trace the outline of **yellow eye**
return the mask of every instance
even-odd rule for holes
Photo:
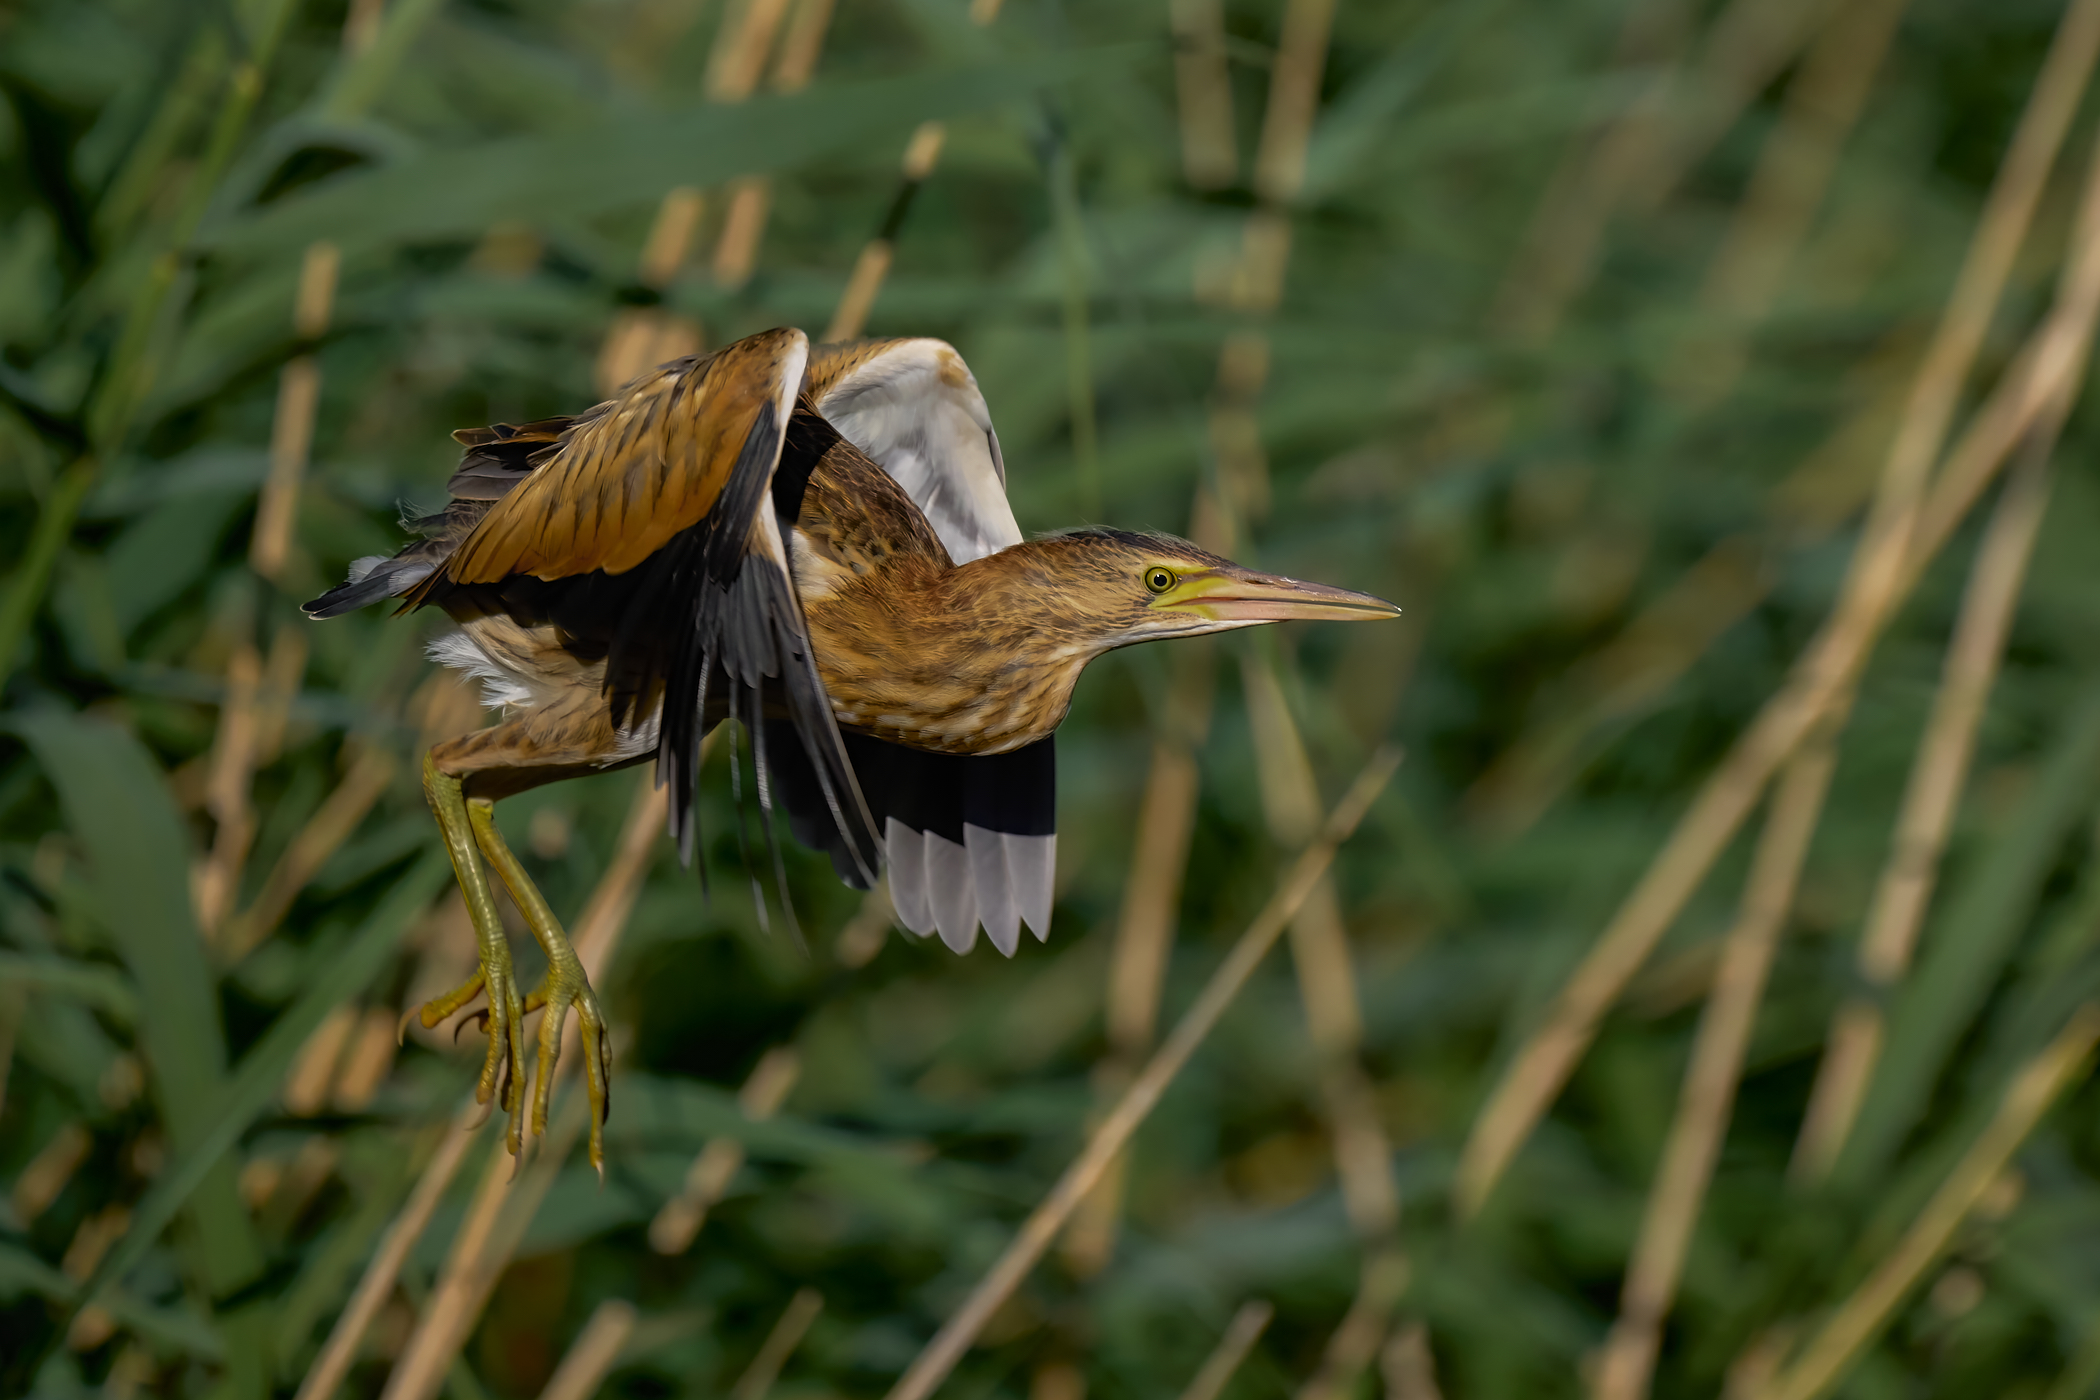
[[[1153,594],[1163,593],[1173,587],[1177,580],[1175,574],[1170,570],[1163,567],[1154,567],[1146,572],[1144,579],[1145,585]]]

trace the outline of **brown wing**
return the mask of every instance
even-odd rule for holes
[[[707,357],[677,361],[636,380],[617,398],[573,422],[552,456],[501,498],[447,562],[443,574],[455,584],[492,584],[521,573],[548,580],[600,571],[622,575],[652,556],[683,531],[705,520],[742,470],[765,478],[738,506],[754,506],[778,460],[780,441],[807,363],[808,341],[800,330],[780,329],[751,336]],[[770,452],[746,453],[747,446],[769,438]]]
[[[692,802],[700,735],[724,709],[753,731],[761,806],[771,806],[770,785],[758,719],[770,708],[785,709],[818,778],[823,798],[862,878],[871,882],[882,848],[830,711],[792,578],[786,541],[808,472],[832,439],[819,418],[793,413],[808,354],[802,332],[776,329],[738,342],[712,355],[667,364],[567,425],[552,448],[540,447],[511,464],[517,450],[485,430],[463,439],[471,450],[454,484],[492,502],[442,565],[405,595],[404,606],[437,604],[460,618],[500,611],[527,626],[552,625],[574,652],[604,660],[606,696],[614,725],[645,743],[653,715],[659,778],[671,788],[671,829],[689,858],[696,838]]]

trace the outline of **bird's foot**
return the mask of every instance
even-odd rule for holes
[[[462,1010],[478,996],[487,992],[487,1005],[469,1015],[488,1036],[488,1052],[476,1089],[476,1101],[482,1104],[499,1103],[509,1118],[505,1144],[514,1155],[521,1149],[522,1115],[518,1112],[523,1085],[524,1059],[522,1028],[526,1007],[520,996],[506,947],[495,959],[485,949],[481,967],[459,987],[425,1003],[415,1015],[426,1029],[433,1029]]]
[[[609,1109],[610,1045],[601,1009],[582,966],[572,956],[554,958],[543,984],[523,1001],[525,1013],[545,1009],[539,1027],[538,1065],[531,1106],[531,1131],[537,1135],[545,1131],[555,1070],[558,1064],[567,1016],[572,1008],[578,1019],[591,1117],[588,1150],[591,1163],[603,1179],[603,1128]]]

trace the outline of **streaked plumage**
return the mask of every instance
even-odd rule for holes
[[[345,584],[307,607],[325,618],[385,597],[442,608],[461,625],[431,655],[478,678],[502,722],[433,747],[425,776],[481,937],[484,969],[463,988],[425,1009],[426,1021],[455,1011],[488,986],[492,1045],[480,1088],[515,1109],[524,1064],[515,1025],[534,1002],[517,997],[475,849],[496,866],[552,960],[533,1125],[539,1130],[560,1015],[572,1003],[582,1015],[596,1101],[602,1105],[604,1048],[597,1008],[560,930],[487,817],[493,801],[546,782],[652,759],[670,791],[671,829],[688,857],[694,845],[693,788],[700,736],[727,717],[749,734],[761,806],[785,805],[796,839],[829,853],[842,879],[866,888],[887,859],[891,896],[903,925],[966,952],[980,926],[1010,955],[1022,924],[1047,937],[1054,872],[1055,731],[1086,662],[1116,646],[1294,617],[1375,618],[1396,610],[1369,596],[1257,574],[1172,537],[1093,529],[1024,541],[1005,497],[1005,467],[976,381],[950,346],[925,339],[810,348],[800,332],[780,329],[659,368],[577,417],[460,432],[466,451],[444,510],[414,524],[424,538],[391,559],[358,560]]]

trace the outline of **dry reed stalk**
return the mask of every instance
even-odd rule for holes
[[[1623,1286],[1619,1316],[1603,1348],[1591,1390],[1594,1400],[1641,1400],[1649,1393],[1664,1323],[1674,1303],[1683,1265],[1727,1130],[1757,1012],[1828,789],[1836,758],[1835,735],[1827,732],[1806,743],[1788,763],[1777,784],[1733,928],[1727,935]]]
[[[1363,1262],[1358,1290],[1342,1321],[1330,1337],[1316,1371],[1296,1393],[1293,1400],[1342,1400],[1354,1392],[1357,1379],[1374,1363],[1387,1336],[1393,1311],[1406,1289],[1410,1273],[1406,1257],[1397,1246],[1389,1243],[1373,1248]]]
[[[900,162],[901,181],[879,230],[858,255],[824,338],[828,343],[856,338],[864,332],[866,321],[894,259],[894,242],[916,193],[936,167],[945,141],[945,125],[938,121],[926,121],[917,128],[907,144]]]
[[[1055,1358],[1038,1365],[1030,1378],[1028,1400],[1085,1400],[1087,1389],[1086,1376],[1075,1363],[1066,1358]]]
[[[371,49],[378,39],[384,14],[386,0],[350,0],[342,32],[342,45],[346,56],[353,58],[360,56]]]
[[[255,729],[255,760],[258,767],[265,766],[281,755],[293,705],[300,693],[310,648],[308,635],[301,626],[281,626],[274,635],[264,667],[258,696]]]
[[[1599,1019],[1695,890],[1779,765],[1848,688],[1883,626],[1944,536],[1954,525],[1941,504],[1944,494],[1976,491],[2084,361],[2100,302],[2100,162],[2087,174],[2070,255],[2053,308],[2015,367],[1971,426],[1978,442],[1965,467],[1958,449],[1929,502],[1923,486],[1946,433],[1953,402],[1967,376],[2090,66],[2058,57],[2083,39],[2092,0],[2084,0],[2063,22],[1991,193],[1931,347],[1916,379],[1837,605],[1786,680],[1707,782],[1536,1030],[1514,1056],[1473,1126],[1461,1162],[1455,1190],[1462,1215],[1476,1212],[1587,1046]]]
[[[355,1289],[299,1387],[293,1400],[331,1400],[356,1358],[357,1350],[372,1322],[393,1291],[402,1268],[465,1157],[477,1127],[486,1119],[486,1109],[469,1102],[443,1130],[436,1147],[399,1214],[388,1226]]]
[[[1332,862],[1337,847],[1352,833],[1401,761],[1397,750],[1381,748],[1337,805],[1314,842],[1299,857],[1176,1026],[1123,1095],[1091,1133],[1081,1152],[1025,1221],[1009,1245],[887,1395],[887,1400],[923,1400],[942,1381],[992,1316],[1046,1252],[1080,1202],[1095,1185],[1238,994]]]
[[[1860,1286],[1838,1307],[1791,1365],[1756,1393],[1758,1400],[1812,1400],[1835,1386],[1952,1239],[1956,1231],[1991,1190],[2013,1156],[2060,1093],[2075,1079],[2100,1037],[2100,1006],[2089,1002],[2078,1008],[2056,1039],[2022,1067],[2007,1088],[1995,1114],[1901,1238]]]
[[[1253,184],[1257,196],[1271,205],[1285,206],[1296,199],[1304,180],[1307,148],[1316,113],[1336,0],[1286,0],[1253,171]]]
[[[1237,179],[1238,165],[1232,110],[1231,78],[1225,50],[1222,0],[1169,0],[1170,25],[1174,47],[1174,65],[1184,178],[1193,189],[1210,190],[1229,187]]]
[[[893,263],[896,237],[921,185],[933,174],[945,141],[946,125],[938,120],[921,123],[909,140],[900,162],[901,181],[876,235],[862,247],[823,338],[829,343],[861,337],[869,314]],[[972,0],[968,13],[972,24],[986,28],[996,19],[1003,0]]]
[[[632,1303],[612,1298],[599,1304],[541,1391],[540,1400],[591,1400],[616,1361],[635,1327],[637,1313]]]
[[[208,765],[204,804],[214,823],[213,845],[193,879],[193,904],[200,929],[214,941],[230,911],[256,826],[249,793],[257,753],[257,705],[262,678],[262,660],[253,642],[243,636],[228,658],[225,693]],[[244,619],[243,631],[253,623]]]
[[[751,275],[769,216],[771,181],[767,176],[747,176],[731,182],[726,213],[713,258],[713,277],[718,284],[732,289],[742,286]],[[783,38],[770,85],[774,91],[785,94],[803,90],[812,77],[833,9],[833,0],[802,0]]]
[[[271,436],[269,472],[261,491],[251,540],[250,565],[259,576],[277,583],[288,560],[299,493],[310,451],[320,383],[318,364],[310,347],[326,332],[330,319],[340,264],[340,252],[333,243],[318,241],[306,249],[297,289],[293,320],[295,336],[307,348],[284,365]]]
[[[1200,779],[1195,756],[1209,730],[1214,686],[1215,656],[1209,643],[1197,643],[1177,653],[1138,816],[1134,846],[1111,954],[1104,1013],[1108,1052],[1095,1075],[1097,1097],[1104,1103],[1123,1092],[1153,1044],[1195,818]],[[1082,1279],[1099,1272],[1113,1254],[1126,1162],[1120,1157],[1075,1216],[1062,1250],[1067,1265]]]
[[[1442,1400],[1442,1393],[1436,1378],[1434,1356],[1430,1343],[1427,1325],[1419,1320],[1398,1328],[1380,1352],[1379,1367],[1386,1400]]]
[[[1859,117],[1909,0],[1857,0],[1841,7],[1824,26],[1786,92],[1779,123],[1763,147],[1746,192],[1706,278],[1700,297],[1713,331],[1695,339],[1671,371],[1675,389],[1697,406],[1722,398],[1738,379],[1746,359],[1746,341],[1768,314],[1814,216],[1822,206],[1841,151]]]
[[[816,1289],[805,1287],[796,1292],[762,1343],[757,1353],[729,1392],[728,1400],[764,1400],[778,1377],[779,1373],[823,1308],[823,1299]]]
[[[1387,1140],[1377,1115],[1375,1098],[1361,1064],[1362,1018],[1354,966],[1332,878],[1321,880],[1291,923],[1290,944],[1309,1035],[1320,1063],[1319,1074],[1345,1206],[1360,1237],[1380,1241],[1397,1227],[1400,1209]],[[1259,783],[1272,836],[1288,848],[1308,841],[1319,820],[1318,793],[1310,762],[1274,669],[1251,650],[1243,657],[1243,684],[1255,746]]]
[[[10,1204],[15,1228],[25,1229],[43,1213],[65,1188],[86,1158],[93,1144],[92,1137],[80,1122],[70,1121],[62,1125],[20,1171],[10,1190]]]
[[[776,36],[787,15],[788,0],[749,0],[737,23],[727,23],[718,35],[710,55],[705,91],[712,101],[729,104],[745,101],[757,88]],[[742,286],[752,271],[770,207],[770,180],[757,176],[732,179],[727,188],[727,206],[712,261],[713,276],[718,285],[733,289]]]
[[[746,100],[757,87],[775,38],[788,7],[788,0],[748,0],[740,11],[732,11],[711,46],[704,77],[704,93],[709,101],[730,104]]]
[[[1109,1054],[1096,1071],[1096,1092],[1105,1101],[1124,1093],[1139,1062],[1151,1047],[1200,788],[1194,755],[1208,733],[1215,668],[1214,652],[1206,646],[1186,649],[1178,656],[1140,812],[1139,831],[1110,967],[1107,1000]],[[1266,383],[1271,359],[1268,338],[1257,330],[1241,330],[1224,339],[1207,422],[1219,491],[1198,488],[1192,505],[1190,535],[1198,544],[1222,554],[1234,552],[1240,517],[1266,509],[1267,465],[1253,408]],[[1295,0],[1287,11],[1264,120],[1257,178],[1265,199],[1279,204],[1295,197],[1301,183],[1333,10],[1331,0]],[[1224,301],[1257,316],[1273,312],[1280,299],[1290,245],[1288,220],[1281,208],[1269,207],[1250,215]],[[1080,1207],[1063,1251],[1075,1274],[1086,1278],[1105,1266],[1113,1250],[1126,1166],[1118,1156]],[[1318,819],[1316,792],[1309,800],[1310,822],[1288,845],[1301,841]],[[1228,130],[1201,137],[1232,149]],[[1185,122],[1183,140],[1197,139]]]
[[[1213,1350],[1182,1393],[1178,1400],[1217,1400],[1273,1319],[1273,1306],[1264,1300],[1254,1300],[1243,1304],[1236,1312]]]
[[[1331,875],[1317,884],[1290,924],[1290,946],[1309,1036],[1319,1063],[1318,1078],[1345,1208],[1355,1232],[1367,1245],[1359,1290],[1329,1341],[1319,1368],[1299,1393],[1300,1400],[1325,1400],[1342,1395],[1373,1362],[1406,1283],[1406,1258],[1390,1238],[1399,1224],[1400,1201],[1391,1166],[1391,1149],[1378,1115],[1375,1094],[1361,1063],[1362,1017],[1353,961]],[[1274,668],[1251,650],[1243,656],[1243,685],[1255,746],[1259,783],[1272,836],[1287,847],[1304,843],[1318,826],[1318,793],[1310,763]]]
[[[675,314],[660,306],[624,307],[615,316],[603,342],[594,369],[594,382],[600,393],[609,396],[633,378],[657,364],[699,351],[704,337],[697,321]],[[684,263],[705,208],[704,197],[696,187],[679,186],[666,193],[651,226],[638,267],[638,282],[658,294],[669,286]]]
[[[360,744],[344,777],[290,843],[271,870],[251,907],[226,923],[219,941],[221,956],[228,962],[238,961],[274,931],[300,893],[332,855],[347,840],[386,789],[394,773],[394,759],[383,750]]]
[[[543,1139],[540,1154],[520,1171],[522,1159],[491,1151],[475,1196],[416,1324],[382,1391],[381,1400],[432,1400],[486,1305],[490,1295],[590,1115],[587,1106],[578,1094],[564,1094]],[[565,1081],[573,1076],[566,1063],[557,1073]]]
[[[1942,678],[1905,791],[1894,834],[1861,937],[1856,963],[1865,991],[1848,998],[1835,1014],[1795,1150],[1791,1173],[1799,1183],[1811,1183],[1827,1177],[1850,1131],[1879,1055],[1884,1026],[1883,1005],[1907,973],[2003,652],[2050,491],[2048,455],[2055,433],[2037,439],[2004,490],[1977,553],[1945,660]]]
[[[1570,780],[1586,746],[1597,732],[1644,710],[1725,630],[1762,600],[1771,583],[1759,565],[1768,544],[1760,532],[1728,537],[1629,625],[1619,638],[1585,662],[1574,681],[1580,697],[1539,728],[1520,737],[1475,784],[1465,800],[1469,815],[1506,839],[1530,827]],[[2013,154],[2033,178],[2045,175],[2091,68],[2099,28],[2089,7],[2077,7],[2063,19],[2060,36],[2037,80],[2024,154],[2017,139]],[[1804,523],[1818,535],[1851,510],[1847,500],[1820,500],[1814,521],[1799,521],[1799,481],[1831,479],[1824,455],[1849,452],[1848,440],[1881,437],[1879,396],[1773,493],[1781,531],[1797,537]],[[1767,0],[1740,0],[1715,23],[1710,49],[1718,56],[1758,44],[1726,33],[1757,23]],[[1967,510],[1966,501],[1950,515],[1930,504],[1919,528],[1921,539],[1938,538]],[[1730,17],[1739,8],[1758,12],[1735,24]],[[2016,249],[2024,231],[2009,240]]]
[[[331,1010],[310,1035],[298,1053],[286,1078],[281,1098],[287,1112],[300,1117],[313,1116],[326,1106],[330,1087],[345,1046],[357,1022],[357,1010],[352,1004],[344,1003]]]
[[[361,1113],[368,1107],[391,1068],[400,1043],[399,1018],[384,1007],[373,1006],[366,1009],[347,1042],[329,1099],[340,1113]]]
[[[648,1233],[650,1245],[660,1255],[678,1255],[688,1250],[712,1207],[721,1200],[746,1157],[743,1142],[730,1136],[711,1139],[691,1162],[680,1190],[666,1201],[651,1222]],[[800,1076],[800,1054],[791,1046],[778,1046],[764,1053],[738,1093],[739,1110],[748,1122],[761,1122],[773,1118]]]
[[[878,880],[876,886],[865,895],[858,909],[842,928],[834,943],[833,955],[842,967],[849,969],[864,967],[879,953],[895,920],[895,913],[885,880]]]

